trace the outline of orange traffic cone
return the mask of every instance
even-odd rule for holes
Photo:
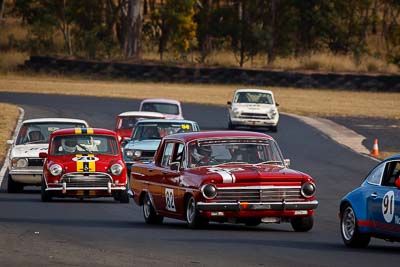
[[[379,156],[378,140],[376,137],[374,140],[373,148],[371,152],[371,155],[374,156]]]

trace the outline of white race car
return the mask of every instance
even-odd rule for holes
[[[276,132],[279,119],[279,115],[278,108],[279,104],[275,102],[274,96],[271,91],[258,89],[237,89],[232,100],[227,102],[229,111],[229,120],[228,125],[229,129],[233,129],[238,126],[255,127],[267,127],[271,129],[271,131]]]
[[[8,184],[7,189],[9,193],[15,193],[22,192],[25,185],[40,185],[43,171],[43,159],[38,157],[40,152],[47,152],[48,148],[48,141],[51,133],[56,130],[66,128],[84,128],[88,127],[88,123],[84,120],[63,118],[41,118],[37,119],[25,120],[22,124],[16,140],[8,140],[7,143],[12,145],[11,152],[8,159]]]

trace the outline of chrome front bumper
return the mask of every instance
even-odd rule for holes
[[[275,210],[279,211],[288,210],[309,210],[316,209],[318,205],[317,199],[312,201],[304,202],[260,202],[256,203],[242,202],[228,203],[198,202],[197,205],[198,210],[203,211],[230,211],[253,210]]]
[[[272,119],[251,119],[235,118],[231,118],[231,123],[234,125],[253,126],[276,126],[278,122],[278,120]]]

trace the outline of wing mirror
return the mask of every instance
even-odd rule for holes
[[[40,152],[39,154],[39,158],[44,158],[42,159],[47,158],[48,154],[45,152]]]
[[[279,103],[275,103],[276,107],[279,107]]]
[[[284,164],[288,169],[290,167],[291,161],[290,159],[284,159]]]
[[[230,105],[233,103],[231,101],[227,101],[227,104]]]
[[[180,162],[172,162],[170,165],[170,169],[176,171],[178,171],[180,168]]]
[[[12,145],[13,144],[13,140],[7,140],[6,142],[8,145]]]

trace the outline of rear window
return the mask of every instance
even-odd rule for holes
[[[146,111],[157,112],[166,114],[179,115],[179,106],[175,104],[167,103],[158,103],[146,102],[148,103],[143,103],[141,111]]]

